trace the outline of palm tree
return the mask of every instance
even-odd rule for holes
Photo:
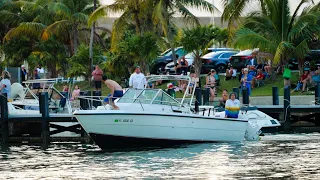
[[[258,48],[263,51],[269,52],[274,54],[274,63],[278,63],[281,59],[286,60],[291,56],[295,56],[299,58],[302,58],[308,50],[308,42],[312,40],[314,32],[318,32],[320,27],[317,23],[319,15],[319,11],[320,4],[313,6],[304,9],[300,16],[296,16],[301,6],[297,7],[293,16],[290,16],[290,12],[288,0],[265,0],[265,10],[251,13],[244,21],[241,28],[236,31],[233,43],[236,47],[243,48]],[[302,4],[306,2],[305,0],[301,0]]]
[[[211,25],[207,26],[198,26],[192,29],[184,29],[183,32],[183,36],[180,43],[184,47],[187,52],[193,52],[194,56],[194,60],[195,72],[196,73],[199,78],[200,76],[202,63],[201,58],[201,54],[205,54],[207,52],[207,48],[211,46],[213,42],[213,38],[214,39],[217,37],[218,29],[216,28]]]
[[[186,7],[190,7],[199,9],[212,12],[216,9],[212,4],[204,0],[156,0],[156,4],[154,8],[153,18],[155,24],[160,23],[162,27],[162,29],[169,42],[172,52],[172,58],[175,64],[176,62],[176,58],[174,50],[174,43],[172,29],[171,27],[173,23],[171,21],[174,14],[178,14],[182,16],[186,22],[190,22],[198,26],[200,25],[199,20],[196,16],[191,13]]]
[[[34,1],[36,2],[20,1],[15,2],[22,8],[30,9],[30,10],[38,15],[34,17],[34,15],[32,20],[21,22],[18,27],[12,29],[6,34],[5,39],[8,40],[14,37],[25,35],[41,35],[43,40],[48,40],[50,36],[54,35],[68,41],[70,45],[70,51],[71,55],[75,54],[77,50],[79,38],[79,27],[85,27],[88,19],[88,15],[92,10],[93,6],[89,6],[92,0],[59,0],[52,2],[48,2],[40,0]]]
[[[320,4],[308,7],[303,10],[300,16],[296,16],[301,6],[307,1],[302,0],[297,8],[291,17],[288,0],[265,0],[265,10],[261,10],[256,12],[252,12],[244,21],[241,28],[235,32],[235,35],[233,41],[235,47],[244,48],[259,48],[260,51],[268,52],[274,55],[273,63],[274,65],[279,63],[286,64],[289,58],[294,57],[300,59],[300,63],[309,49],[308,45],[314,36],[314,32],[319,32],[320,28],[319,24],[317,24],[320,16],[319,12]]]
[[[88,24],[91,25],[98,19],[107,15],[107,16],[111,14],[112,13],[122,13],[122,15],[114,22],[113,27],[114,30],[112,34],[112,47],[114,48],[116,45],[119,39],[123,36],[124,32],[128,25],[129,24],[133,22],[134,26],[135,26],[136,34],[141,35],[142,33],[142,19],[144,15],[144,13],[142,13],[143,9],[147,6],[145,0],[116,0],[113,4],[109,5],[102,6],[97,9],[90,15],[89,19]]]

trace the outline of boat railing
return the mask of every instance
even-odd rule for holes
[[[145,107],[144,109],[143,105],[144,103],[146,105],[147,104],[142,102],[146,101],[149,101],[153,103],[154,102],[159,102],[159,104],[167,105],[171,105],[170,106],[173,111],[173,107],[180,107],[180,103],[176,102],[166,101],[150,99],[142,98],[127,98],[121,97],[122,99],[135,100],[135,101],[131,103],[135,103],[136,100],[140,105],[143,111],[144,111]],[[102,106],[106,106],[105,102],[104,104],[104,99],[107,98],[111,98],[107,96],[79,96],[76,98],[87,100],[87,102],[93,101],[100,102],[101,102]],[[192,108],[190,107],[186,103],[184,107]],[[121,98],[119,97],[113,97],[116,98]],[[150,104],[151,103],[147,103],[148,104]],[[92,109],[92,108],[93,107],[89,108]]]

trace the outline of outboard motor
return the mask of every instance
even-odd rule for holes
[[[20,97],[22,99],[26,98],[25,97],[25,95],[23,87],[20,83],[13,83],[11,86],[11,97],[9,98],[16,98]]]
[[[245,140],[250,141],[255,141],[259,140],[259,135],[262,133],[261,128],[257,123],[256,121],[248,121],[247,130],[246,128],[245,136]]]

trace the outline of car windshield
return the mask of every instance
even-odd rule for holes
[[[217,57],[223,52],[212,52],[210,53],[209,53],[203,56],[202,58],[208,58]]]
[[[242,55],[246,56],[251,55],[253,51],[251,50],[246,50],[242,51],[235,55],[237,56],[241,56]]]
[[[190,59],[194,58],[194,53],[189,53],[186,55],[185,56],[186,59]]]
[[[161,56],[171,56],[172,54],[172,53],[171,49],[167,49],[166,51],[161,54]],[[176,48],[175,47],[175,51],[177,51],[182,48],[180,47]]]

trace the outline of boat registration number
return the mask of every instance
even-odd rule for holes
[[[115,119],[114,122],[117,123],[128,122],[132,123],[133,121],[133,119]]]

